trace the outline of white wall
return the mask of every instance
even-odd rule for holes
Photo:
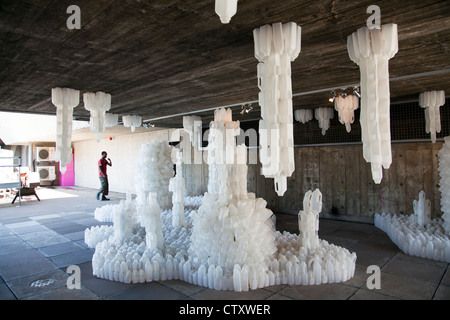
[[[170,135],[173,130],[161,130],[146,133],[129,135],[116,137],[111,140],[102,139],[98,144],[95,140],[73,142],[74,149],[75,183],[76,186],[99,189],[100,185],[98,174],[98,161],[101,157],[101,152],[106,151],[112,162],[112,167],[108,167],[107,171],[109,180],[110,191],[125,193],[130,192],[135,194],[135,176],[136,174],[135,169],[137,165],[141,145],[156,140],[165,140],[169,141]]]

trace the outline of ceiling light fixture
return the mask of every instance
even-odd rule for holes
[[[145,128],[151,128],[155,127],[155,124],[148,122],[144,122],[142,126]]]
[[[241,109],[242,107],[242,109],[240,113],[242,115],[246,114],[245,113],[249,114],[248,113],[253,110],[253,108],[251,104],[246,104],[242,105]]]
[[[331,92],[331,97],[329,98],[329,102],[332,103],[333,103],[336,97],[336,92],[334,91]]]

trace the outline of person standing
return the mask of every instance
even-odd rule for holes
[[[107,166],[112,166],[112,162],[111,162],[110,158],[107,158],[107,152],[103,151],[101,154],[102,156],[100,160],[98,161],[99,179],[100,179],[101,187],[99,191],[96,196],[97,200],[100,200],[100,194],[102,194],[102,196],[101,200],[103,201],[107,201],[111,200],[105,197],[109,194],[109,186],[107,172]]]

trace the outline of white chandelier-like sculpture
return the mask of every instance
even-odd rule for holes
[[[126,115],[128,116],[123,116],[122,119],[124,127],[131,128],[131,132],[135,132],[135,128],[137,127],[140,127],[142,124],[142,118],[141,116],[131,115]]]
[[[113,127],[119,124],[119,115],[117,114],[110,113],[106,113],[105,120],[105,127]]]
[[[351,132],[351,125],[354,121],[354,112],[359,106],[359,100],[357,96],[352,94],[350,95],[343,95],[337,96],[334,100],[334,104],[335,108],[339,115],[339,120],[341,124],[345,124],[347,132]]]
[[[440,109],[445,103],[445,91],[427,91],[429,92],[424,92],[419,95],[419,105],[425,109],[426,133],[430,133],[432,142],[435,143],[436,141],[436,133],[441,133]]]
[[[282,197],[287,189],[287,177],[291,176],[295,169],[295,165],[293,145],[293,112],[292,97],[291,64],[298,56],[301,50],[301,28],[296,23],[290,22],[285,24],[279,23],[263,26],[254,30],[255,56],[259,62],[257,70],[259,92],[259,104],[261,108],[261,115],[262,119],[259,124],[259,129],[261,145],[260,158],[262,165],[262,174],[267,178],[274,178],[276,193]]]
[[[398,36],[396,24],[382,25],[381,29],[370,29],[363,27],[359,29],[347,38],[347,47],[350,59],[360,66],[361,78],[361,117],[360,121],[361,125],[363,148],[363,155],[365,160],[371,163],[372,177],[376,184],[381,183],[382,177],[382,168],[388,169],[392,162],[390,124],[389,59],[393,58],[398,51]]]
[[[313,118],[313,110],[311,109],[299,109],[301,110],[297,110],[294,112],[294,116],[295,120],[303,124],[304,124],[312,120]]]
[[[57,132],[56,141],[55,160],[60,162],[60,170],[63,175],[66,171],[66,165],[72,161],[71,150],[73,114],[73,110],[79,103],[80,91],[67,88],[52,88],[52,102],[57,108]]]
[[[319,108],[315,109],[315,117],[317,121],[318,119],[319,124],[319,128],[323,129],[322,130],[322,135],[325,135],[330,126],[330,120],[334,118],[334,109],[332,108]]]
[[[216,0],[215,3],[215,11],[218,16],[219,16],[222,23],[225,24],[229,23],[231,19],[237,12],[237,6],[238,0]]]
[[[95,135],[97,143],[101,141],[101,135],[105,130],[105,126],[106,112],[110,110],[111,106],[111,95],[103,92],[98,92],[94,93],[84,93],[83,97],[85,109],[90,112],[90,129]]]

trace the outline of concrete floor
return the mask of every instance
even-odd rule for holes
[[[141,284],[126,284],[99,279],[92,275],[91,261],[93,253],[84,243],[84,230],[88,227],[103,224],[93,218],[94,209],[107,203],[95,200],[95,190],[80,188],[67,188],[60,187],[39,189],[40,203],[33,197],[24,198],[20,207],[4,201],[0,203],[0,300],[80,299],[87,300],[106,299],[119,300],[140,299],[177,300],[376,300],[394,299],[415,300],[450,300],[450,277],[449,264],[405,255],[393,244],[385,233],[371,225],[325,220],[320,220],[320,238],[344,247],[357,254],[356,270],[355,277],[345,283],[313,286],[299,286],[279,285],[242,293],[212,290],[176,280]],[[66,285],[69,275],[66,271],[69,265],[78,265],[81,270],[81,289],[69,290]],[[366,268],[371,265],[378,265],[381,269],[381,289],[369,290],[366,283],[369,276]],[[277,215],[277,229],[298,233],[296,216]],[[114,204],[125,198],[123,194],[112,194],[109,204]]]

